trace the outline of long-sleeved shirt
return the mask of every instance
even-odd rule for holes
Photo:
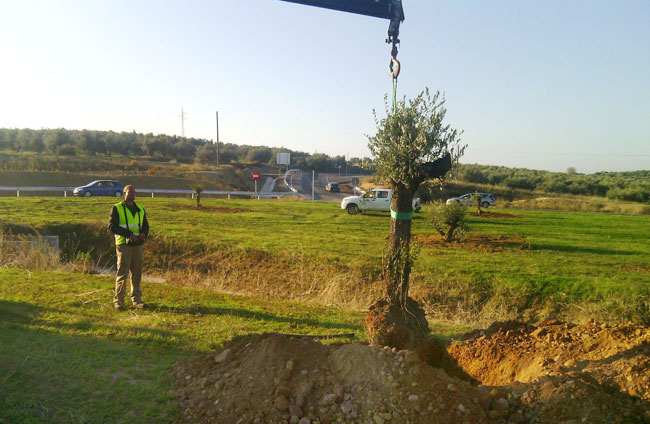
[[[115,205],[112,207],[109,224],[109,229],[112,233],[126,237],[128,239],[133,232],[126,228],[120,227],[119,222],[119,214],[116,206]],[[148,237],[149,230],[149,226],[146,214],[145,212],[142,222],[142,225],[140,229],[140,233]],[[134,216],[138,212],[138,208],[134,201],[133,205],[128,205],[124,204],[131,212]],[[143,241],[139,241],[134,243],[128,243],[131,245],[139,245],[144,243]]]

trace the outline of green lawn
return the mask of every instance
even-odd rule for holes
[[[648,320],[650,315],[648,308],[650,288],[650,217],[570,212],[496,210],[517,216],[499,218],[469,217],[471,238],[504,238],[498,249],[473,248],[469,243],[447,245],[423,243],[412,278],[414,291],[443,303],[464,300],[478,292],[477,302],[487,302],[493,295],[509,293],[520,307],[533,307],[549,300],[561,304],[573,302],[609,303],[612,314],[620,319]],[[139,198],[139,202],[147,209],[154,237],[167,240],[164,248],[174,252],[162,258],[163,248],[149,254],[149,261],[164,269],[164,262],[178,261],[188,250],[199,256],[227,251],[231,255],[247,256],[259,261],[256,270],[260,276],[281,286],[287,277],[272,264],[280,261],[289,275],[294,262],[299,261],[309,273],[309,264],[314,264],[320,274],[311,277],[325,281],[334,274],[350,288],[362,280],[376,280],[391,223],[387,213],[374,212],[348,216],[337,204],[269,200],[204,200],[204,210],[194,210],[190,199]],[[112,198],[0,198],[0,210],[4,210],[3,222],[37,227],[66,236],[72,224],[106,226]],[[435,232],[428,221],[426,213],[416,214],[413,224],[414,235],[431,235]],[[92,247],[109,249],[108,235],[98,234],[92,241]],[[157,262],[151,257],[155,252],[159,257]],[[461,293],[444,293],[453,289]],[[324,272],[322,266],[331,267]]]
[[[209,292],[158,284],[145,284],[145,292],[149,307],[144,310],[114,311],[111,304],[113,281],[111,277],[58,272],[30,272],[0,267],[0,423],[83,422],[137,423],[154,422],[175,422],[179,412],[171,395],[170,369],[174,363],[187,356],[209,352],[235,336],[263,332],[277,332],[299,334],[329,334],[354,333],[357,340],[365,340],[361,325],[362,313],[293,302],[280,302],[257,298],[225,296]]]
[[[170,368],[180,359],[214,350],[234,336],[268,331],[309,334],[354,333],[357,340],[365,340],[361,324],[363,312],[323,306],[314,303],[282,301],[260,297],[227,296],[213,292],[171,285],[144,283],[146,310],[113,311],[111,304],[113,277],[55,271],[34,271],[0,268],[0,422],[175,422],[179,412],[171,395]],[[434,231],[423,213],[416,215],[412,228],[422,246],[412,279],[412,291],[435,308],[475,307],[482,314],[495,300],[523,311],[552,304],[557,308],[589,304],[606,309],[604,316],[648,322],[650,285],[650,217],[585,213],[497,210],[517,217],[470,217],[470,238],[464,243],[445,245],[429,242]],[[177,260],[185,248],[208,256],[226,250],[235,264],[238,255],[250,259],[239,263],[241,267],[259,262],[244,274],[251,293],[264,278],[283,289],[287,275],[297,266],[296,278],[326,283],[334,278],[340,279],[342,290],[359,285],[360,276],[377,285],[376,278],[389,229],[388,213],[372,213],[350,216],[333,204],[290,201],[204,200],[204,210],[193,210],[191,200],[140,198],[140,203],[148,210],[153,236],[147,251],[147,261],[159,264]],[[5,230],[31,227],[68,237],[64,249],[110,251],[105,228],[113,198],[0,198],[1,220]],[[448,327],[436,327],[435,332],[450,331]],[[156,238],[165,242],[154,249]],[[170,249],[166,255],[160,246]]]

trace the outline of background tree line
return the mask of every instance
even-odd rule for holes
[[[497,166],[492,166],[473,164],[461,164],[453,171],[457,179],[464,182],[502,186],[512,189],[520,189],[541,191],[555,193],[606,197],[611,199],[650,203],[650,170],[622,172],[599,172],[592,174],[583,174],[576,172],[575,168],[570,168],[565,172],[555,172]]]
[[[216,164],[216,147],[212,140],[130,132],[53,129],[10,129],[0,128],[0,151],[45,153],[72,156],[117,156],[133,158],[144,157],[158,161],[174,161],[182,163]],[[650,170],[625,172],[600,172],[592,174],[580,174],[573,167],[564,172],[554,172],[473,164],[459,164],[448,177],[467,183],[486,184],[514,189],[534,190],[554,193],[599,196],[613,199],[649,203],[650,199]],[[306,170],[314,170],[318,172],[337,172],[340,164],[342,172],[358,174],[371,174],[377,170],[371,158],[351,158],[347,160],[343,155],[331,156],[320,153],[313,154],[281,148],[220,143],[219,160],[221,164],[240,163],[276,165],[277,152],[291,152],[291,167]]]
[[[134,132],[52,129],[12,129],[0,128],[0,151],[47,153],[58,155],[74,156],[79,155],[102,156],[144,157],[155,160],[188,163],[215,164],[217,154],[216,146],[211,140],[164,135],[144,134]],[[263,146],[240,145],[229,143],[219,143],[219,164],[238,163],[246,163],[276,165],[277,152],[291,152],[291,167],[322,172],[338,172],[340,166],[341,173],[370,173],[374,171],[372,160],[368,158],[356,158],[346,159],[343,155],[333,156],[317,153],[313,154],[282,148],[274,148]]]

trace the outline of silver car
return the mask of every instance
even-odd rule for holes
[[[451,198],[446,201],[447,204],[459,203],[465,206],[475,206],[476,204],[475,196],[478,194],[480,201],[480,206],[483,208],[493,207],[496,206],[495,200],[493,195],[489,193],[470,193],[457,197]]]

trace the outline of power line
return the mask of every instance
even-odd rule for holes
[[[181,118],[182,130],[181,135],[184,139],[185,135],[185,130],[184,125],[186,114],[182,108],[180,118]]]

